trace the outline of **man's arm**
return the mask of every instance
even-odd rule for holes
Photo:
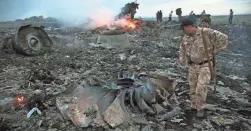
[[[225,34],[219,31],[215,30],[210,30],[208,31],[210,39],[213,39],[211,40],[210,40],[214,46],[214,53],[217,54],[222,50],[225,49],[228,43],[228,36]]]
[[[185,64],[185,55],[186,49],[185,51],[184,40],[185,42],[184,37],[180,45],[179,50],[179,59],[181,64]]]
[[[184,39],[183,39],[180,45],[179,50],[179,58],[181,58],[185,59],[185,52]]]

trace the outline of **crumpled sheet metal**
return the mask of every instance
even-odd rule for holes
[[[155,87],[153,88],[149,83],[144,82],[139,85],[137,84],[141,83],[136,81],[140,79],[129,80],[128,82],[129,78],[124,78],[118,80],[116,87],[105,87],[89,85],[85,82],[81,85],[76,88],[71,96],[65,97],[58,97],[56,101],[58,108],[64,117],[68,118],[77,126],[82,127],[86,127],[93,124],[98,125],[104,125],[104,123],[108,124],[113,127],[115,127],[125,122],[131,118],[131,113],[129,109],[136,109],[135,106],[143,112],[150,114],[157,114],[166,110],[163,103],[169,99],[176,98],[174,93],[168,94],[164,92],[168,87],[164,84],[154,84]],[[158,95],[161,95],[167,98],[159,98],[155,96],[156,92],[154,88],[156,88],[162,89]],[[168,80],[162,77],[159,81],[160,83]],[[176,102],[171,102],[169,106],[176,105],[177,100]],[[131,85],[130,81],[134,81],[133,83],[137,85]],[[125,102],[130,102],[130,103],[127,107]],[[160,99],[160,101],[156,103],[156,99]],[[172,86],[170,90],[173,90]],[[130,105],[133,108],[129,108]],[[154,81],[153,83],[158,81]]]
[[[79,86],[74,91],[72,96],[59,97],[56,99],[56,103],[58,108],[65,118],[70,119],[76,126],[81,127],[87,127],[92,124],[94,123],[98,125],[103,125],[103,121],[101,120],[96,120],[101,118],[97,117],[100,115],[110,126],[114,127],[119,125],[125,121],[127,119],[123,109],[121,108],[120,103],[120,95],[117,96],[117,91],[119,90],[106,89],[99,87],[87,87]]]
[[[79,106],[79,101],[77,97],[58,97],[56,100],[57,107],[58,107],[60,111],[66,119],[70,119],[74,124],[75,125],[79,127],[87,127],[92,123],[92,119],[91,117],[86,115],[85,112],[86,114],[88,110],[81,110]],[[95,111],[96,106],[94,104],[90,110],[88,111],[93,110]]]

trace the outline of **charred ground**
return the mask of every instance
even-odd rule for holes
[[[97,35],[91,31],[69,28],[61,28],[58,30],[48,30],[47,32],[54,43],[52,52],[40,56],[28,57],[16,54],[7,54],[1,51],[0,62],[0,95],[1,100],[8,97],[15,97],[20,94],[27,98],[31,96],[35,90],[42,90],[46,95],[43,102],[46,108],[42,111],[42,115],[34,115],[29,119],[26,118],[26,108],[18,107],[11,105],[0,106],[0,130],[8,129],[11,130],[48,130],[52,131],[57,130],[83,130],[74,126],[71,121],[64,120],[55,103],[55,97],[67,94],[73,91],[76,86],[85,80],[91,83],[105,84],[116,80],[117,74],[122,68],[129,69],[135,68],[152,73],[170,76],[177,79],[179,83],[176,93],[181,103],[186,99],[186,93],[182,93],[188,89],[186,78],[186,69],[178,64],[178,49],[182,35],[182,31],[161,28],[164,24],[143,24],[141,28],[141,32],[134,32],[128,33],[128,37],[131,44],[131,48],[125,49],[110,49],[96,45]],[[215,24],[214,27],[229,35],[230,41],[227,51],[220,54],[217,59],[218,61],[217,67],[218,71],[217,75],[218,81],[216,94],[210,93],[208,103],[216,106],[210,108],[207,112],[207,117],[203,119],[194,119],[193,126],[189,125],[190,117],[184,114],[172,120],[160,122],[157,122],[155,116],[146,116],[144,115],[128,124],[124,124],[114,129],[109,127],[89,127],[84,130],[144,130],[144,131],[153,130],[159,131],[163,130],[190,130],[194,129],[201,130],[249,130],[251,127],[251,105],[250,101],[251,93],[250,80],[251,55],[249,52],[251,45],[250,41],[251,37],[251,26],[242,24],[233,25]],[[15,31],[15,29],[8,30],[4,28],[1,32],[1,39],[7,34]],[[126,56],[125,60],[121,59],[121,56]]]

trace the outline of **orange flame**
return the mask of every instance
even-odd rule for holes
[[[128,25],[127,26],[132,29],[135,29],[136,27],[137,26],[133,23],[132,22],[128,22]]]
[[[117,21],[117,25],[118,25],[124,29],[125,30],[129,30],[133,31],[136,30],[136,29],[140,23],[139,21],[131,19],[131,17],[129,16],[128,16],[124,17],[124,18]]]
[[[23,103],[24,101],[24,97],[23,96],[19,96],[16,98],[18,104],[19,103]]]

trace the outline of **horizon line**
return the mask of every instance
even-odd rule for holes
[[[234,14],[234,16],[243,15],[251,15],[251,14]],[[155,16],[135,16],[138,17],[143,17],[141,18],[146,17],[157,17]],[[225,15],[219,14],[221,15],[210,15],[213,16],[228,16],[230,15]],[[174,17],[178,17],[176,14],[175,16],[171,16]],[[189,16],[187,15],[181,15],[184,16]],[[168,16],[162,16],[165,17],[170,17]]]
[[[23,18],[18,18],[14,20],[10,20],[2,21],[0,19],[0,22],[6,22],[19,20],[23,20],[26,18],[21,19]],[[136,16],[134,17],[148,18],[154,18],[157,16]],[[236,14],[233,16],[239,16],[243,15],[243,16],[247,15],[251,15],[251,14]],[[230,16],[228,15],[211,15],[211,17],[214,16]],[[43,17],[45,18],[49,18],[49,17],[58,19],[56,17],[52,17],[50,16],[48,17]],[[179,17],[177,15],[173,15],[175,16],[171,16],[174,18]],[[163,16],[163,18],[168,18],[168,16]],[[35,16],[29,16],[31,17],[26,17],[28,18],[33,17]],[[43,15],[38,15],[35,17],[41,16]],[[187,15],[182,15],[185,16],[189,16]]]

